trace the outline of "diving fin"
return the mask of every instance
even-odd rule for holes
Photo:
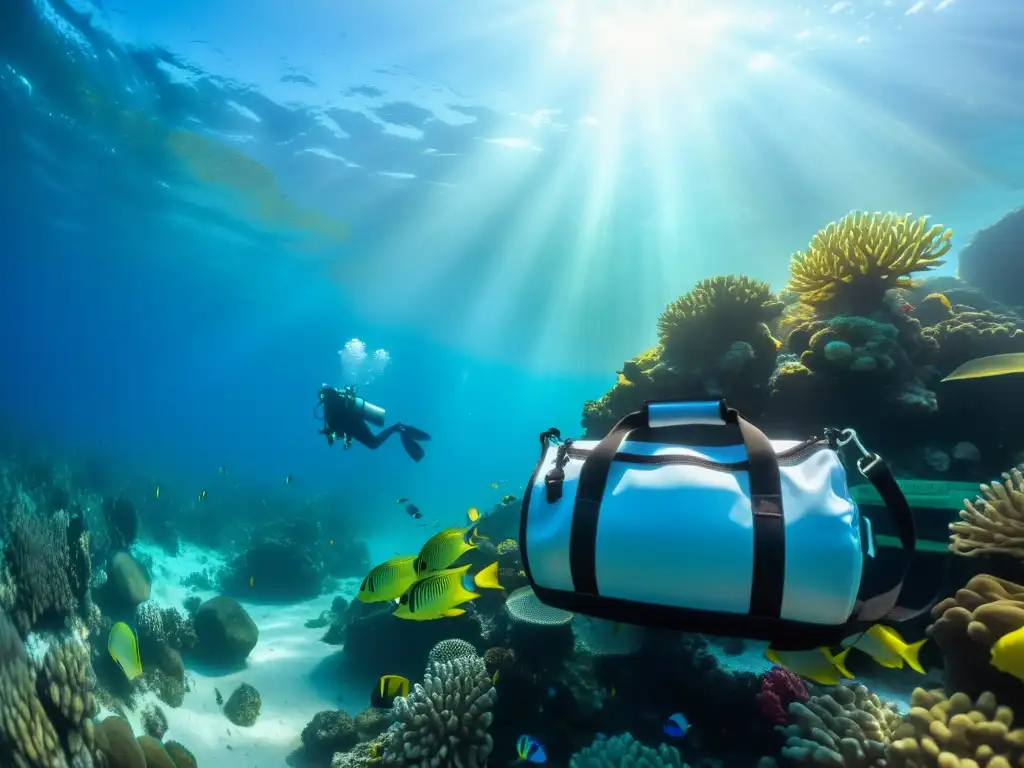
[[[403,446],[407,453],[413,461],[418,462],[424,458],[425,452],[418,442],[405,431],[401,432],[401,441]]]
[[[427,433],[414,427],[406,425],[402,425],[403,434],[407,434],[411,439],[418,441],[431,441],[431,436]]]

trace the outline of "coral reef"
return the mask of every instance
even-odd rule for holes
[[[928,216],[913,221],[909,215],[854,212],[817,233],[806,250],[793,256],[790,267],[790,279],[787,289],[798,296],[801,303],[813,306],[830,305],[836,312],[860,314],[873,311],[879,306],[886,291],[907,284],[910,275],[942,265],[941,257],[951,248],[952,231],[938,225],[928,226]]]
[[[981,574],[972,577],[964,587],[932,608],[933,623],[926,630],[943,652],[946,676],[946,688],[976,697],[986,690],[993,692],[1000,701],[1015,707],[1024,706],[1024,694],[1017,679],[995,669],[990,662],[992,645],[1001,637],[1024,626],[1024,586],[994,576]]]
[[[918,688],[912,692],[910,712],[894,731],[887,764],[893,768],[1008,768],[1022,764],[1024,760],[1024,728],[1012,729],[1014,714],[1011,708],[997,705],[996,697],[990,692],[982,693],[974,702],[967,694],[957,693],[948,698],[942,690],[928,691]]]
[[[950,550],[958,555],[971,556],[998,554],[1010,555],[1019,559],[1024,559],[1024,477],[1017,468],[1003,474],[1004,483],[981,484],[979,497],[973,502],[965,499],[964,508],[960,513],[960,521],[950,524],[951,539]]]
[[[428,766],[432,768],[484,768],[494,745],[488,730],[493,718],[492,711],[497,695],[483,662],[479,657],[461,657],[449,662],[430,663],[422,685],[417,684],[408,697],[396,699],[392,712],[395,724],[388,733],[382,761],[387,765],[408,766]]]
[[[807,701],[809,695],[805,686],[798,676],[782,667],[775,666],[761,676],[760,680],[761,688],[756,697],[757,705],[764,718],[773,725],[786,725],[788,721],[788,706],[794,702],[803,703]]]
[[[239,726],[250,727],[255,724],[259,716],[261,707],[261,698],[259,692],[251,685],[242,682],[229,697],[224,706],[224,712],[230,721]]]
[[[805,703],[793,702],[788,707],[790,724],[776,728],[787,739],[781,755],[795,765],[842,766],[849,768],[863,768],[869,766],[884,766],[887,746],[891,743],[894,730],[901,717],[893,705],[883,703],[863,685],[837,685],[830,694],[811,696]]]
[[[91,578],[88,537],[83,516],[60,511],[49,515],[39,510],[29,497],[19,491],[3,518],[4,536],[0,566],[0,608],[6,611],[23,638],[32,630],[64,628],[71,617],[87,606],[86,598]]]
[[[627,732],[619,736],[608,737],[603,735],[598,735],[590,746],[584,748],[572,756],[569,762],[570,768],[684,768],[679,751],[673,747],[662,744],[655,748],[649,748],[637,741]]]
[[[934,365],[943,377],[970,360],[991,355],[1024,352],[1024,321],[1015,315],[986,310],[976,311],[970,307],[956,306],[951,316],[925,329],[924,335],[936,344],[939,351]]]
[[[94,734],[91,717],[95,714],[95,702],[92,695],[92,674],[87,655],[81,647],[71,644],[56,645],[48,649],[40,670],[33,665],[16,630],[4,611],[0,609],[0,764],[23,768],[42,766],[49,768],[89,768],[93,765]]]
[[[347,713],[339,710],[328,710],[317,713],[301,732],[302,751],[306,757],[323,763],[337,752],[344,752],[352,748],[359,740],[355,723]]]

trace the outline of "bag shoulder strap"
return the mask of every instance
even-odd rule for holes
[[[913,513],[904,493],[898,484],[887,463],[877,454],[868,453],[856,461],[858,469],[877,491],[891,519],[901,544],[902,560],[899,577],[894,585],[885,591],[857,603],[848,624],[854,631],[862,631],[877,623],[901,623],[917,617],[931,610],[935,603],[934,599],[920,608],[911,609],[898,605],[898,601],[915,556],[917,535]]]

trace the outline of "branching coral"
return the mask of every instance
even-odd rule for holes
[[[855,212],[817,232],[806,250],[792,257],[788,290],[797,294],[802,303],[817,306],[839,301],[845,311],[871,311],[879,306],[886,290],[908,284],[910,274],[931,269],[942,264],[941,258],[951,247],[952,231],[938,225],[928,226],[928,216],[913,221],[909,215]]]
[[[84,518],[77,514],[73,519],[63,510],[47,517],[35,509],[27,497],[19,496],[17,501],[7,514],[3,561],[6,566],[4,589],[0,590],[3,600],[2,607],[7,610],[22,636],[43,626],[60,627],[81,607],[89,582],[88,536],[84,528]]]
[[[941,690],[928,691],[918,688],[913,691],[911,701],[912,708],[904,720],[895,730],[889,753],[889,767],[896,768],[1007,768],[1021,764],[1024,753],[1024,728],[1012,729],[1014,714],[1010,707],[998,706],[996,698],[991,692],[982,693],[975,702],[965,693],[957,693],[948,699]]]
[[[609,737],[599,734],[590,746],[582,749],[571,757],[569,763],[570,768],[684,768],[679,751],[673,747],[662,744],[655,748],[649,748],[637,741],[628,732],[618,736]]]
[[[795,765],[842,766],[848,768],[885,767],[886,746],[891,742],[893,732],[901,717],[893,705],[882,702],[864,686],[858,685],[840,685],[830,694],[810,697],[805,703],[793,702],[788,707],[790,725],[776,728],[787,740],[781,754]]]
[[[998,554],[1011,555],[1019,559],[1024,559],[1024,477],[1017,468],[1003,475],[1003,482],[980,486],[981,495],[973,502],[965,499],[964,508],[960,513],[960,522],[950,524],[951,539],[950,550],[956,554],[967,556]]]
[[[766,325],[781,314],[783,306],[768,284],[742,276],[726,275],[703,280],[690,291],[671,303],[658,320],[658,332],[662,350],[662,358],[673,365],[682,366],[695,362],[706,363],[711,359],[726,353],[734,342],[768,342],[768,351],[775,352],[776,345]]]
[[[497,697],[482,659],[474,656],[458,658],[452,661],[430,664],[422,685],[417,684],[409,696],[397,699],[392,710],[392,718],[396,723],[388,732],[383,757],[384,764],[425,768],[484,768],[494,744],[488,730],[493,718],[492,710]]]

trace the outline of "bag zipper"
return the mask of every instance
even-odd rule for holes
[[[689,465],[709,469],[730,472],[745,471],[748,467],[748,460],[734,462],[717,462],[698,457],[674,455],[649,455],[618,452],[613,459],[618,462],[651,465]],[[820,450],[831,448],[829,439],[814,437],[777,454],[777,458],[780,464],[793,464]],[[568,459],[585,460],[593,450],[570,446],[565,454]]]

